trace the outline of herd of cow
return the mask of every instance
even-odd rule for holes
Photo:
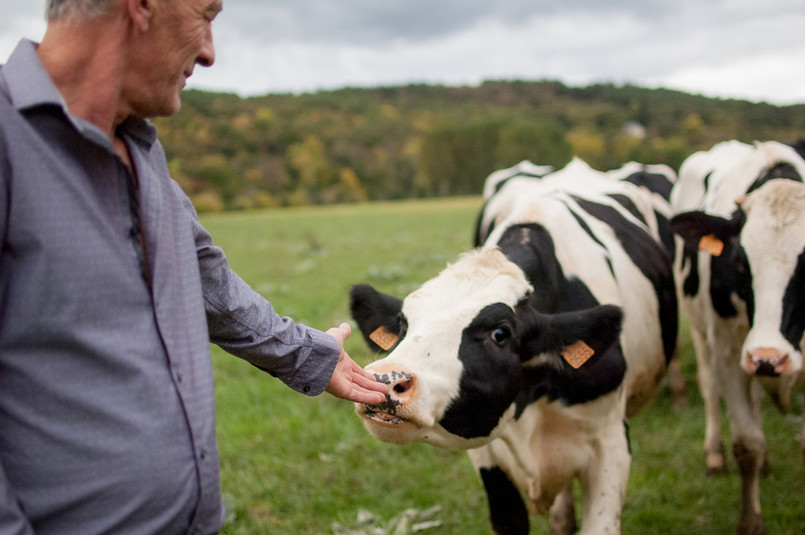
[[[676,173],[667,166],[631,164],[603,173],[576,159],[559,171],[525,162],[489,175],[484,188],[485,203],[476,223],[476,246],[404,299],[383,294],[366,284],[355,285],[351,293],[351,312],[372,350],[389,354],[366,367],[391,388],[384,404],[355,407],[367,430],[380,440],[400,444],[418,440],[445,448],[467,450],[487,493],[492,528],[497,535],[529,533],[529,510],[548,515],[551,533],[574,533],[577,529],[572,487],[577,479],[582,493],[581,534],[618,534],[631,460],[627,421],[655,394],[676,352],[679,309],[689,320],[706,416],[705,453],[708,473],[725,469],[719,402],[724,399],[742,486],[738,534],[763,534],[759,479],[767,455],[758,409],[763,388],[783,411],[790,405],[793,389],[804,376],[802,350],[805,315],[805,147],[774,142],[747,144],[731,140],[690,156]],[[805,454],[805,431],[799,438]]]

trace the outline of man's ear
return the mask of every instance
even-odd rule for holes
[[[136,28],[141,32],[145,32],[149,29],[157,6],[156,5],[159,0],[124,0],[124,5],[127,13]]]

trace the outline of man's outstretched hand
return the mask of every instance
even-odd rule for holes
[[[388,386],[377,381],[373,375],[367,372],[354,362],[344,350],[344,341],[351,335],[351,327],[346,323],[342,323],[339,327],[330,329],[326,332],[335,338],[341,348],[340,356],[326,391],[333,396],[355,402],[373,405],[382,403],[385,399],[388,392]]]

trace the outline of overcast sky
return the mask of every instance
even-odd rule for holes
[[[398,85],[418,82],[451,85],[475,85],[487,79],[556,79],[573,86],[597,82],[630,83],[647,87],[669,87],[711,96],[732,97],[783,104],[805,103],[805,2],[801,0],[412,0],[224,0],[224,10],[213,24],[217,56],[212,69],[197,68],[189,87],[235,92],[245,96],[277,92],[303,92],[352,86]],[[43,0],[0,0],[0,63],[4,62],[21,36],[37,40],[44,34]]]

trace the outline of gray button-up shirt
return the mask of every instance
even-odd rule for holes
[[[139,188],[139,226],[132,216],[129,183],[134,177],[118,157],[109,139],[95,126],[71,114],[37,57],[35,43],[23,40],[0,71],[0,420],[0,534],[160,534],[217,532],[222,516],[214,422],[214,399],[209,341],[273,374],[298,391],[314,395],[326,388],[339,354],[339,346],[331,336],[278,316],[270,304],[229,269],[224,255],[200,225],[191,203],[169,176],[162,147],[149,123],[131,117],[118,128],[129,149]]]

